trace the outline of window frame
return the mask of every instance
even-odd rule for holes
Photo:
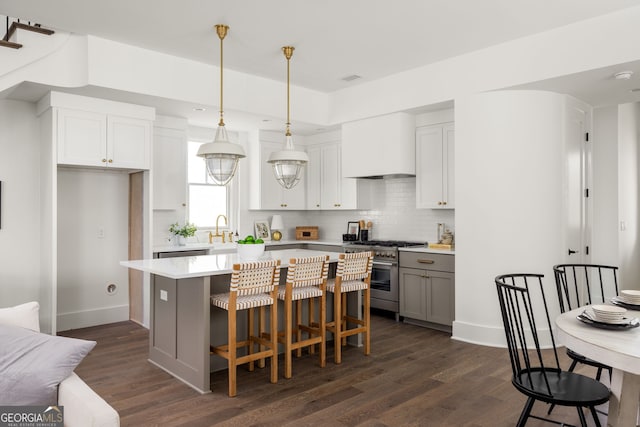
[[[189,147],[191,143],[200,144],[206,143],[212,141],[199,138],[189,137],[187,140],[187,208],[186,216],[191,223],[191,190],[192,186],[211,187],[217,187],[212,183],[207,171],[204,159],[200,159],[203,165],[203,172],[205,175],[205,182],[191,182],[189,178]],[[227,219],[226,224],[222,223],[218,226],[219,231],[231,231],[231,220],[237,217],[237,206],[234,202],[237,198],[233,193],[238,191],[237,178],[237,171],[236,175],[226,187],[226,212],[223,213]],[[217,217],[221,214],[212,213],[211,218],[212,224],[207,224],[197,225],[199,230],[215,230]]]

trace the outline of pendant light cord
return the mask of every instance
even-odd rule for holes
[[[223,40],[225,37],[229,28],[228,26],[224,25],[216,25],[215,27],[218,35],[220,39],[220,120],[217,126],[225,126],[223,116],[224,115],[223,108]]]
[[[294,51],[294,47],[290,46],[286,46],[282,48],[282,49],[287,60],[287,116],[286,131],[285,136],[291,136],[290,125],[291,125],[290,120],[290,60]]]

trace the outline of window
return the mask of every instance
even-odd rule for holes
[[[202,158],[197,156],[197,152],[202,142],[197,142],[189,141],[188,146],[188,159],[187,163],[188,171],[188,190],[189,208],[188,210],[189,222],[193,223],[199,228],[211,228],[215,227],[215,222],[218,215],[223,214],[230,219],[229,204],[229,192],[230,186],[218,186],[214,185],[206,170],[206,165]],[[224,222],[220,221],[220,226],[223,226]]]

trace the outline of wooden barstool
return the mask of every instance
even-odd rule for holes
[[[280,260],[269,260],[234,264],[231,278],[230,289],[228,293],[211,295],[211,305],[226,310],[228,315],[228,343],[224,345],[215,347],[211,346],[211,352],[228,360],[228,396],[233,398],[236,394],[236,366],[251,362],[250,370],[253,369],[253,361],[271,357],[271,383],[276,383],[278,376],[277,362],[278,358],[277,329],[277,293],[280,274]],[[264,320],[261,316],[258,333],[254,336],[254,308],[263,308],[270,305],[270,330],[272,339],[268,340],[261,337]],[[237,341],[236,315],[239,310],[249,310],[247,339],[243,341]],[[248,354],[238,357],[238,349],[248,347]],[[254,345],[260,345],[260,352],[253,352]]]
[[[328,275],[329,255],[315,257],[295,258],[290,259],[285,287],[278,290],[278,298],[284,301],[284,324],[285,330],[279,333],[278,341],[284,345],[285,357],[285,378],[292,378],[292,351],[297,349],[297,357],[301,356],[302,348],[310,346],[310,352],[313,353],[315,344],[319,344],[319,363],[322,368],[326,363],[326,294],[325,289]],[[302,300],[308,300],[308,320],[306,324],[302,324]],[[318,320],[315,319],[314,306],[316,299],[318,303]],[[293,301],[296,301],[296,314],[295,323],[293,319]],[[307,339],[303,339],[303,333],[307,335]]]
[[[340,254],[335,279],[327,280],[327,291],[333,293],[333,306],[334,320],[326,324],[326,329],[334,334],[334,363],[341,364],[341,347],[346,344],[346,338],[351,335],[364,334],[364,355],[370,355],[370,286],[373,262],[373,253],[369,251],[356,253]],[[347,293],[359,291],[363,290],[363,320],[347,315]],[[349,329],[349,324],[357,325]]]

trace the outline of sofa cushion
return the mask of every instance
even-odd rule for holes
[[[34,301],[12,307],[0,309],[0,324],[5,324],[19,326],[38,332],[40,331],[39,324],[39,303]]]
[[[38,333],[21,327],[10,325],[0,325],[0,402],[5,405],[57,405],[57,386],[71,374],[76,367],[96,344],[96,342]]]

